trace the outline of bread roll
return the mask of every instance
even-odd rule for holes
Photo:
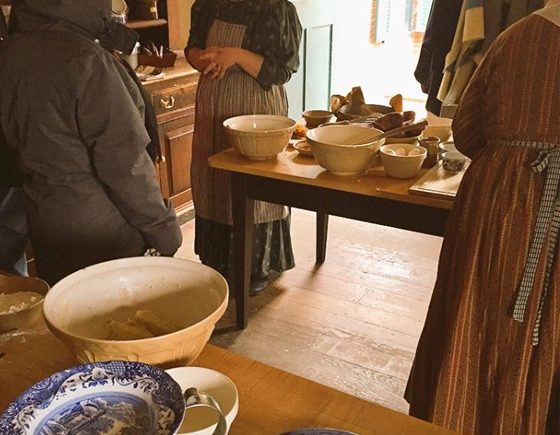
[[[401,94],[397,94],[391,98],[390,101],[390,105],[396,113],[397,112],[402,112],[403,110],[403,97]]]
[[[138,310],[135,315],[135,321],[150,331],[154,336],[166,335],[179,329],[164,320],[159,318],[155,313],[149,310]]]
[[[114,320],[110,320],[107,325],[108,333],[108,340],[132,340],[139,339],[150,338],[154,336],[150,331],[143,326],[133,321],[129,320],[126,322],[122,322]]]

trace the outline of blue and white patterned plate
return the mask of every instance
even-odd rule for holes
[[[118,361],[110,361],[83,365],[59,372],[37,383],[27,390],[6,409],[0,418],[0,434],[29,435],[94,435],[111,434],[134,435],[170,435],[176,433],[184,416],[185,403],[180,386],[164,371],[156,367],[141,363]]]

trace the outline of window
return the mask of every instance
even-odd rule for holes
[[[402,35],[406,33],[424,33],[431,8],[432,0],[372,0],[372,16],[370,34],[370,38],[371,42],[377,44],[382,43],[393,35]]]

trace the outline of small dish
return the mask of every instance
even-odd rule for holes
[[[0,418],[0,433],[25,435],[54,433],[59,434],[86,433],[90,434],[133,433],[168,435],[175,434],[183,419],[185,411],[185,402],[182,390],[169,374],[159,368],[142,363],[117,361],[109,361],[83,365],[59,372],[37,383],[27,390],[7,408]]]
[[[193,387],[199,391],[205,393],[213,398],[219,406],[225,418],[228,430],[233,422],[237,414],[239,405],[238,400],[238,392],[236,386],[228,377],[217,371],[200,367],[180,367],[167,370],[167,372],[179,385],[183,391]],[[187,409],[184,420],[177,433],[179,434],[200,435],[210,435],[214,432],[217,422],[216,413],[211,410],[202,408]]]
[[[293,146],[298,152],[300,154],[304,156],[312,157],[313,155],[311,147],[311,146],[305,139],[297,142],[293,144]]]
[[[307,129],[310,129],[318,127],[322,124],[327,123],[331,121],[334,115],[332,112],[324,110],[309,110],[302,113],[302,115],[305,120]]]
[[[449,151],[442,154],[442,165],[445,170],[451,172],[459,172],[464,169],[468,159],[466,156],[457,151]]]

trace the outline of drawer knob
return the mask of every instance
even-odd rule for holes
[[[170,109],[174,107],[175,102],[175,98],[172,96],[168,96],[170,97],[162,98],[161,97],[160,104],[161,106],[166,109]]]

